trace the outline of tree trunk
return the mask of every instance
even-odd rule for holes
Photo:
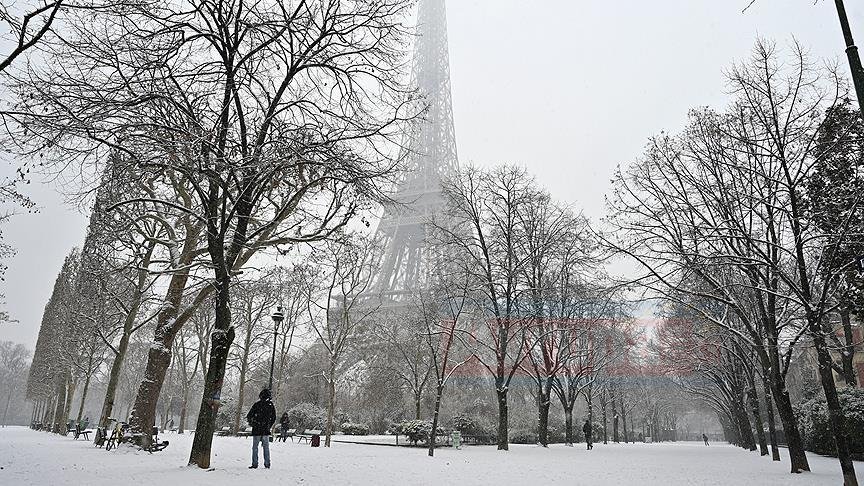
[[[151,429],[155,423],[155,415],[159,397],[166,374],[171,362],[171,348],[174,338],[174,334],[164,334],[156,337],[150,347],[143,380],[139,386],[133,408],[131,422],[133,431],[140,432]],[[146,433],[144,442],[148,441]]]
[[[827,347],[820,322],[811,316],[809,324],[819,363],[818,369],[822,386],[825,394],[828,411],[829,421],[835,441],[836,450],[844,479],[844,486],[858,486],[857,481],[847,439],[844,416],[840,405],[833,374],[832,359]]]
[[[509,433],[508,429],[509,425],[508,406],[508,399],[507,395],[508,391],[506,388],[498,388],[496,391],[499,415],[498,419],[497,450],[509,450]]]
[[[776,346],[771,346],[770,341],[768,347],[770,363],[764,371],[768,374],[767,379],[770,385],[771,395],[774,399],[774,403],[777,408],[777,413],[780,417],[780,423],[783,427],[783,434],[786,438],[786,446],[789,450],[789,459],[792,474],[810,470],[810,465],[807,461],[807,455],[804,451],[804,443],[801,439],[801,434],[798,430],[798,420],[795,416],[795,412],[792,408],[792,402],[789,398],[789,392],[786,388],[786,379],[780,371],[780,361]]]
[[[55,397],[54,401],[52,417],[51,421],[52,425],[51,430],[54,433],[60,433],[61,428],[60,426],[60,422],[62,415],[62,407],[65,401],[65,385],[60,385],[61,391],[59,391]]]
[[[230,300],[230,278],[224,267],[217,266],[217,280],[214,285],[217,291],[216,298],[215,324],[211,337],[210,355],[195,432],[189,463],[204,469],[210,468],[212,442],[215,429],[215,423],[221,401],[221,394],[225,375],[225,371],[230,348],[235,336],[235,331],[231,323]]]
[[[569,407],[565,407],[565,444],[568,446],[573,446],[573,409],[572,405]]]
[[[439,383],[436,388],[436,398],[433,412],[432,425],[432,429],[433,433],[430,436],[428,453],[429,457],[433,457],[434,453],[436,434],[434,433],[437,429],[439,417],[441,401],[443,393],[444,387],[443,383]]]
[[[63,432],[65,436],[65,432],[66,434],[65,427],[68,422],[70,414],[72,409],[72,405],[75,392],[77,388],[77,379],[70,379],[67,385],[66,398],[63,405],[63,413],[61,423],[63,426]]]
[[[625,443],[629,443],[629,436],[627,426],[626,414],[626,410],[624,406],[623,399],[619,397],[619,407],[621,412],[621,416],[623,437]]]
[[[171,278],[158,316],[153,341],[150,346],[144,377],[138,389],[132,412],[131,425],[133,432],[144,433],[142,444],[149,445],[149,432],[155,423],[156,408],[166,374],[171,362],[171,351],[174,339],[178,331],[191,316],[196,307],[208,296],[214,286],[207,285],[197,294],[195,299],[183,313],[179,313],[189,276],[188,270],[175,272]],[[187,268],[194,259],[194,255],[202,229],[201,225],[186,225],[186,233],[179,261],[178,268]]]
[[[841,317],[841,321],[844,333],[844,344],[840,354],[844,379],[847,385],[853,387],[858,387],[858,382],[855,370],[853,365],[856,351],[855,348],[855,341],[850,316],[850,310],[845,306],[841,306],[839,312]]]
[[[131,327],[124,328],[110,371],[108,383],[99,422],[99,426],[104,428],[108,426],[109,418],[113,412],[116,395],[116,389],[119,382],[123,361],[124,361],[131,335]],[[155,418],[155,405],[154,407],[154,420]]]
[[[607,405],[606,394],[605,390],[603,390],[600,397],[601,405],[601,411],[603,427],[603,444],[608,444],[608,430],[607,409]]]
[[[738,420],[738,424],[741,435],[742,442],[741,446],[751,451],[755,451],[757,449],[756,442],[748,414],[744,406],[745,400],[745,393],[742,389],[739,397],[740,401],[735,405],[736,411],[736,416]]]
[[[184,390],[183,399],[182,398],[181,408],[178,427],[178,434],[182,434],[185,432],[185,428],[188,412],[188,390]]]
[[[328,381],[328,406],[326,428],[326,432],[325,447],[330,447],[331,443],[331,437],[333,430],[333,422],[335,410],[335,369],[336,365],[335,358],[331,358]]]
[[[616,401],[614,392],[614,388],[610,388],[610,402],[612,415],[613,431],[613,442],[619,443],[619,418],[616,405]]]
[[[756,429],[760,452],[760,456],[765,456],[769,454],[764,429],[763,423],[759,406],[757,391],[755,385],[755,380],[751,372],[748,371],[748,388],[747,392],[754,421],[754,425]]]
[[[551,391],[545,385],[540,385],[538,392],[538,442],[544,447],[548,447],[549,442],[548,438],[549,418]]]
[[[779,384],[775,380],[776,377],[772,376],[771,384],[772,392],[784,432],[790,457],[791,467],[791,473],[798,473],[810,470],[800,433],[797,427],[797,422],[788,392],[785,386],[785,382],[781,376]],[[772,368],[771,375],[775,374]],[[780,375],[778,370],[776,374]]]
[[[765,392],[764,398],[769,431],[770,446],[771,446],[772,461],[781,461],[777,441],[775,420],[770,388],[767,378],[764,374],[762,375],[764,394]]]
[[[76,420],[76,423],[80,423],[82,419],[85,403],[88,393],[90,383],[92,375],[88,373],[85,379],[85,382],[83,386],[81,398]]]

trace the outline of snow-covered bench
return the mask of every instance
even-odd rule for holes
[[[321,437],[322,431],[317,429],[313,429],[311,430],[306,430],[301,433],[297,434],[298,442],[301,440],[305,440],[308,444],[315,435]]]

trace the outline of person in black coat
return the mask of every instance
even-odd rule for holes
[[[253,444],[251,469],[258,468],[258,444],[261,443],[264,451],[264,466],[269,469],[270,465],[269,438],[271,429],[276,419],[276,413],[275,408],[271,400],[271,393],[269,389],[263,389],[259,394],[259,399],[250,409],[246,417],[248,423],[252,428]]]
[[[582,429],[584,434],[587,445],[587,450],[593,449],[592,438],[592,427],[589,421],[587,419],[584,424]]]

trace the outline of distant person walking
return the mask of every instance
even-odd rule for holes
[[[582,429],[584,434],[587,445],[587,450],[593,450],[592,435],[592,427],[589,421],[590,420],[586,420],[584,424]]]
[[[290,419],[287,411],[282,414],[280,418],[280,438],[282,442],[285,442],[288,437],[288,432],[290,425]]]
[[[702,436],[705,446],[709,446],[708,438],[706,434],[703,433]]]
[[[271,464],[270,460],[269,441],[270,431],[276,419],[276,413],[275,408],[271,400],[271,393],[269,389],[263,389],[259,394],[259,399],[250,409],[246,417],[248,423],[252,428],[253,443],[252,447],[252,465],[248,468],[253,469],[258,468],[258,444],[262,443],[264,458],[264,467],[269,469]]]

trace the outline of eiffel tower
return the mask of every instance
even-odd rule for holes
[[[417,38],[415,44],[411,83],[428,106],[424,119],[409,136],[407,147],[408,170],[404,178],[397,186],[394,197],[398,204],[387,208],[377,228],[378,234],[386,244],[380,271],[374,289],[393,303],[401,301],[414,290],[425,287],[429,270],[430,257],[426,242],[427,225],[430,218],[441,213],[444,206],[440,182],[457,171],[458,164],[452,108],[445,0],[420,0],[417,15]]]

